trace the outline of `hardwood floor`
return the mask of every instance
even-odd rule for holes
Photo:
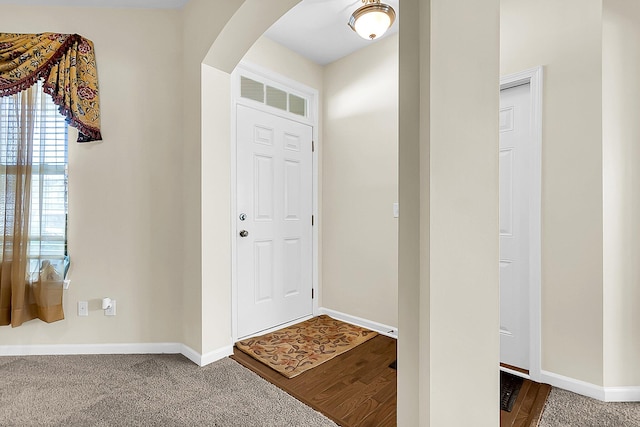
[[[387,427],[396,426],[396,371],[387,366],[396,359],[396,340],[380,335],[327,362],[296,377],[289,379],[235,348],[232,358],[270,382],[344,427]],[[525,380],[511,412],[500,411],[501,427],[536,427],[551,386]],[[498,405],[498,396],[496,392],[496,405]]]
[[[396,359],[396,340],[379,334],[374,338],[335,358],[297,376],[289,379],[235,348],[232,358],[298,399],[328,417],[343,427],[377,427],[396,426],[396,370],[387,367]]]
[[[544,405],[551,389],[551,385],[536,383],[525,379],[511,412],[500,411],[501,427],[536,427],[544,409]]]

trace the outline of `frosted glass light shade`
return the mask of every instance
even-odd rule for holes
[[[391,6],[378,2],[374,2],[361,7],[354,12],[351,16],[348,25],[359,35],[363,38],[369,40],[373,40],[382,36],[393,23],[395,19],[395,11]]]

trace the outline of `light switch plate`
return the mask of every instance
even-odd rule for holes
[[[88,301],[78,301],[78,316],[88,316]]]
[[[394,218],[398,218],[399,216],[399,203],[397,202],[395,203],[393,203],[393,216]]]

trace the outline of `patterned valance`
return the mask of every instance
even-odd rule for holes
[[[101,141],[98,78],[93,43],[77,34],[58,34],[54,33],[32,34],[20,34],[0,33],[0,96],[10,96],[33,86],[40,78],[44,80],[44,91],[52,96],[54,102],[59,108],[60,113],[66,117],[68,123],[79,130],[78,142]]]

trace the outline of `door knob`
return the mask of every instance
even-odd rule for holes
[[[247,230],[244,230],[240,231],[239,235],[242,237],[247,237],[249,233],[248,232]]]

